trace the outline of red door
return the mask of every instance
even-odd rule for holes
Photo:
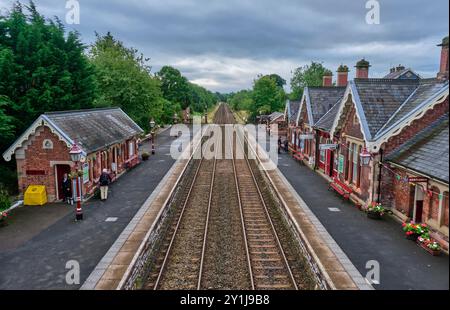
[[[58,200],[62,200],[64,198],[63,195],[62,184],[63,178],[65,173],[69,174],[71,169],[69,165],[56,165],[56,173],[58,188]]]
[[[417,223],[421,223],[422,221],[423,204],[423,200],[417,200],[416,203],[416,211],[415,222]]]
[[[332,177],[333,176],[334,166],[334,152],[330,150],[328,150],[327,153],[327,172],[326,172],[328,176]]]

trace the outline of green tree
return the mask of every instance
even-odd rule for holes
[[[149,120],[153,117],[157,122],[162,122],[163,106],[165,103],[160,87],[160,81],[151,75],[147,59],[135,49],[126,47],[109,33],[103,36],[96,34],[97,38],[90,51],[90,59],[95,68],[99,94],[99,96],[94,105],[100,107],[115,106],[120,107],[144,129],[149,129]]]
[[[261,113],[266,114],[271,113],[275,111],[281,111],[284,107],[285,98],[286,96],[283,88],[279,87],[275,78],[268,76],[263,76],[255,80],[252,93],[252,97],[254,102],[251,111],[252,116],[255,116]]]
[[[78,32],[67,32],[59,19],[47,20],[38,12],[33,2],[25,6],[16,1],[8,12],[0,16],[0,152],[4,151],[40,114],[49,111],[88,108],[92,107],[96,96],[95,78],[93,69],[84,53],[85,47],[80,41]],[[4,163],[1,158],[0,173],[0,184],[11,190],[16,184],[15,162]]]
[[[286,80],[283,79],[283,78],[276,74],[271,74],[267,76],[275,80],[276,83],[278,87],[282,88],[283,87],[286,85]]]
[[[248,90],[242,90],[234,94],[230,98],[228,102],[233,109],[238,111],[241,110],[251,111],[253,108],[254,103],[253,100],[253,96],[252,91]]]
[[[324,67],[321,63],[314,62],[310,63],[312,64],[299,67],[294,70],[293,76],[291,80],[291,89],[290,100],[300,100],[303,94],[304,87],[309,86],[322,86],[323,80],[323,75],[329,70]]]
[[[180,104],[183,109],[187,108],[192,103],[191,91],[188,79],[181,75],[180,71],[172,67],[168,66],[164,66],[156,75],[159,80],[160,80],[162,93],[164,98],[170,102]]]
[[[66,33],[64,27],[57,19],[46,21],[43,16],[38,13],[33,1],[26,7],[26,11],[18,1],[6,16],[0,16],[0,95],[5,98],[4,113],[14,119],[15,128],[14,137],[19,134],[40,114],[49,111],[87,108],[92,107],[92,103],[95,97],[95,84],[93,71],[84,53],[85,48],[81,42],[77,33],[73,32]],[[0,143],[2,149],[12,141],[3,139]]]

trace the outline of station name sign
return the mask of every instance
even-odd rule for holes
[[[320,150],[336,150],[338,148],[338,144],[320,144],[319,147]]]
[[[424,183],[422,182],[426,183],[430,180],[429,179],[425,177],[408,177],[408,182],[413,183]]]

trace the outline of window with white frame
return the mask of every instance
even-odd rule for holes
[[[129,157],[130,159],[133,155],[134,157],[135,151],[134,142],[132,141],[130,141],[129,144]]]
[[[358,174],[358,145],[355,143],[353,143],[352,146],[353,157],[352,164],[353,162],[352,173],[352,182],[355,184],[357,184]]]

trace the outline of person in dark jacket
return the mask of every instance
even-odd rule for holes
[[[63,198],[63,202],[68,202],[66,203],[70,204],[72,199],[71,186],[71,182],[69,178],[67,173],[65,173],[63,177],[62,184]]]
[[[107,170],[108,169],[103,169],[103,171],[99,179],[100,186],[101,200],[103,201],[107,200],[108,194],[108,187],[111,181],[111,178]]]

